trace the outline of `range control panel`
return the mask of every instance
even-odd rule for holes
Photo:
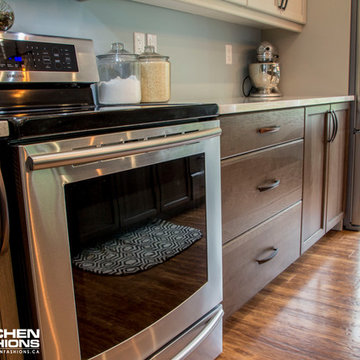
[[[57,72],[79,72],[78,67],[75,48],[75,45],[42,42],[11,40],[4,39],[0,41],[0,71],[34,71]]]

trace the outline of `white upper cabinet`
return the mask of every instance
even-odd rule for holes
[[[223,0],[229,2],[239,5],[241,5],[246,6],[248,1],[249,0]]]
[[[306,0],[131,0],[133,1],[162,7],[222,20],[235,23],[252,26],[262,29],[275,28],[279,28],[297,32],[301,32],[306,19]]]
[[[277,16],[292,21],[303,24],[305,24],[306,20],[306,0],[247,0],[247,5],[248,7],[259,11],[265,13]],[[238,0],[233,0],[234,3]]]

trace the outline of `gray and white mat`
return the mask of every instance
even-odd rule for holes
[[[159,219],[133,231],[128,232],[108,241],[83,250],[72,260],[74,265],[84,270],[93,272],[98,274],[115,275],[120,275],[133,274],[137,272],[146,270],[156,265],[164,262],[187,248],[202,237],[201,231],[191,227],[174,224],[165,220]]]

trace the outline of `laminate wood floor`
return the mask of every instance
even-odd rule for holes
[[[360,233],[347,231],[337,232],[331,231],[285,271],[269,284],[242,308],[224,322],[224,352],[217,360],[239,360],[243,359],[260,360],[345,360],[360,359]]]

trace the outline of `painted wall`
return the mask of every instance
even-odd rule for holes
[[[267,30],[262,32],[262,38],[271,42],[278,48],[280,54],[281,70],[281,78],[280,89],[285,96],[332,96],[348,94],[350,39],[350,16],[351,0],[308,0],[308,6],[307,13],[308,21],[301,34],[296,34],[280,30]]]
[[[171,100],[176,101],[236,97],[240,96],[242,80],[247,72],[247,64],[252,61],[253,53],[261,38],[260,30],[207,18],[123,0],[91,0],[80,2],[73,0],[7,0],[15,12],[15,23],[11,31],[19,31],[40,34],[54,35],[89,38],[94,40],[95,54],[101,54],[107,52],[110,48],[112,42],[123,41],[128,50],[133,51],[133,31],[158,34],[158,51],[162,54],[170,56],[172,67],[172,96]],[[225,47],[228,43],[233,45],[233,65],[225,65]]]

